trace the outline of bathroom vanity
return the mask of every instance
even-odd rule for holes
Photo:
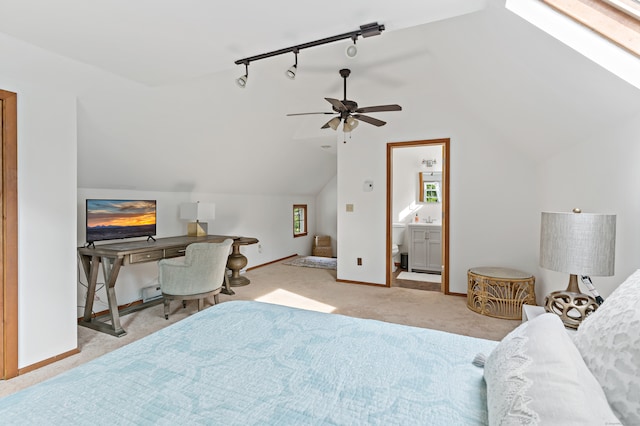
[[[409,234],[408,239],[409,248],[408,253],[408,272],[416,271],[433,272],[441,273],[442,269],[442,228],[440,224],[430,223],[412,223],[408,225]]]

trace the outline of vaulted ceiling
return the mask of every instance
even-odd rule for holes
[[[178,191],[315,194],[336,174],[336,146],[344,135],[320,128],[327,116],[286,117],[287,113],[331,110],[324,97],[343,97],[339,68],[350,67],[349,96],[363,106],[397,102],[405,107],[402,112],[372,114],[391,123],[384,130],[393,139],[394,124],[414,127],[412,134],[431,133],[437,125],[422,114],[421,105],[446,100],[449,109],[482,123],[522,155],[541,160],[557,149],[568,149],[590,135],[621,123],[640,110],[639,91],[508,11],[500,0],[472,0],[342,1],[328,0],[303,4],[292,0],[241,2],[122,0],[88,2],[81,0],[0,0],[0,32],[99,72],[102,77],[78,90],[78,185],[82,187]],[[292,82],[283,75],[295,58],[288,54],[251,63],[248,87],[240,90],[233,81],[245,71],[234,60],[351,31],[371,21],[386,25],[382,35],[358,40],[358,57],[348,59],[344,53],[348,40],[300,51],[298,76]]]

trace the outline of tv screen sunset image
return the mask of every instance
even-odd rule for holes
[[[144,236],[153,236],[156,232],[156,200],[118,200],[88,199],[86,203],[86,230],[88,242]]]

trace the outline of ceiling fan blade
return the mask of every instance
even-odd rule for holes
[[[346,106],[339,100],[331,98],[325,98],[328,102],[332,104],[332,105],[336,110],[341,112],[347,110]]]
[[[332,115],[336,113],[334,112],[311,112],[307,113],[296,113],[286,114],[286,116],[291,116],[308,115],[319,114]]]
[[[386,123],[385,121],[379,120],[365,115],[355,114],[352,116],[357,119],[379,127],[385,125]]]
[[[355,112],[360,113],[378,112],[393,111],[401,111],[402,107],[399,105],[395,104],[391,104],[389,105],[384,105],[365,107],[359,108],[355,110]]]

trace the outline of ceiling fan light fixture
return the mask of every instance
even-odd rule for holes
[[[346,118],[344,123],[343,130],[346,133],[348,133],[355,129],[359,124],[359,121],[352,117],[353,116],[348,116],[350,117]]]
[[[248,63],[245,63],[245,74],[240,77],[236,79],[236,83],[239,87],[244,88],[245,88],[248,80]]]
[[[340,123],[340,117],[334,117],[327,123],[330,128],[336,131]]]

